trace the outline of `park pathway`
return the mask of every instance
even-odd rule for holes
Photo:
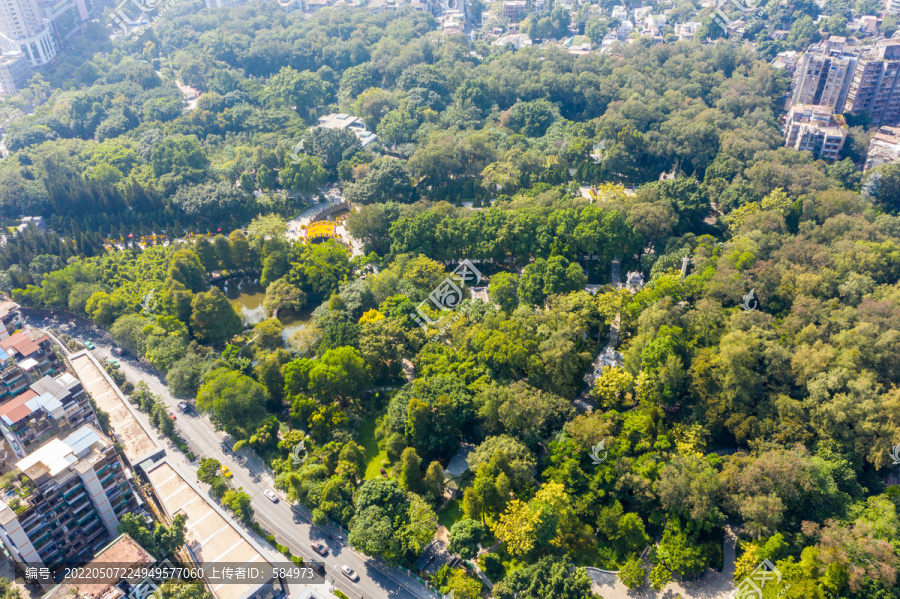
[[[683,599],[729,599],[735,587],[733,582],[736,552],[736,532],[732,527],[726,526],[723,547],[723,572],[718,572],[709,568],[698,580],[675,580],[659,591],[653,590],[648,582],[636,589],[630,590],[618,581],[617,574],[593,568],[586,568],[592,582],[592,590],[604,599],[675,599],[679,596]]]

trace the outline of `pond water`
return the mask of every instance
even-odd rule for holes
[[[212,283],[223,292],[241,318],[245,327],[249,328],[267,318],[267,314],[263,306],[265,294],[265,289],[260,283],[258,278],[245,276],[232,278]],[[307,326],[310,320],[311,311],[303,311],[299,313],[281,310],[278,319],[284,327],[283,337],[286,341],[291,335]]]

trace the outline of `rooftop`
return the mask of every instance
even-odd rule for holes
[[[29,388],[23,394],[16,397],[10,401],[0,406],[0,417],[8,424],[12,424],[31,414],[31,409],[25,404],[30,400],[35,398],[39,395]]]
[[[86,456],[87,452],[98,443],[111,443],[99,431],[92,426],[86,424],[64,439],[54,439],[17,463],[16,467],[34,480],[44,474],[55,476],[68,468]]]
[[[0,347],[8,353],[12,355],[18,354],[24,358],[40,350],[39,344],[48,340],[47,336],[35,331],[20,331],[15,334],[7,338],[0,341]]]
[[[234,523],[221,509],[214,505],[205,494],[201,494],[180,471],[164,459],[154,464],[150,459],[140,465],[146,473],[164,509],[171,518],[180,513],[186,515],[185,541],[200,565],[230,562],[246,565],[267,563],[261,551]],[[211,589],[218,599],[240,599],[257,590],[261,584],[223,584],[216,585]]]
[[[4,300],[0,302],[0,318],[4,317],[11,312],[19,308],[18,304],[10,300]]]
[[[122,534],[98,552],[93,560],[83,567],[88,568],[98,568],[104,564],[114,564],[119,568],[126,569],[131,567],[148,566],[156,563],[156,558],[148,552],[127,534]],[[77,588],[64,582],[56,586],[43,596],[43,599],[113,599],[125,593],[115,586],[120,580],[113,581],[103,581],[96,584],[80,584]],[[124,579],[133,584],[138,583],[140,579]]]

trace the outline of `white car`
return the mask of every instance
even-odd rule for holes
[[[352,581],[357,582],[359,579],[358,575],[349,566],[343,565],[341,569],[342,574]]]
[[[264,495],[271,501],[274,503],[278,503],[279,499],[277,495],[271,490],[266,490],[264,491]]]

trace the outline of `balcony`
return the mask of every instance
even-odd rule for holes
[[[92,511],[88,511],[76,520],[78,526],[83,526],[83,524],[92,518],[96,518],[96,513]]]

